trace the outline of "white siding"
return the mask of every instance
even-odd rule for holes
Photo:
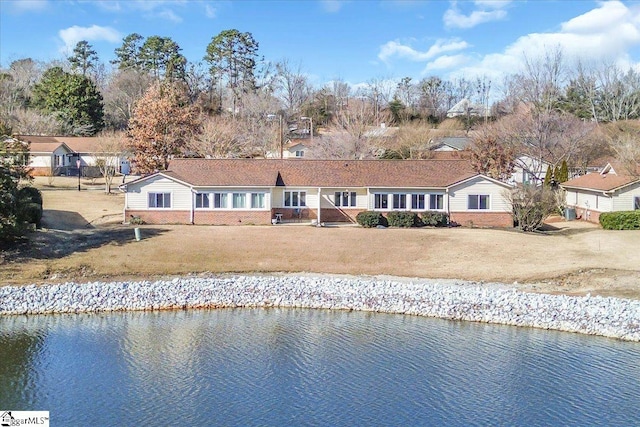
[[[623,191],[617,192],[614,197],[613,204],[613,211],[626,211],[634,209],[634,197],[640,197],[640,182],[633,185],[631,185],[623,189]]]
[[[334,188],[322,189],[322,203],[321,208],[335,208],[335,192],[342,192],[346,191],[351,192],[356,192],[356,206],[347,206],[343,208],[360,209],[367,209],[368,206],[367,191],[365,188],[352,188],[345,187],[341,188]]]
[[[314,209],[318,207],[318,191],[317,187],[278,187],[273,190],[273,201],[272,208],[284,208],[284,191],[305,191],[306,193],[305,204],[306,202],[306,207]]]
[[[52,154],[31,154],[30,157],[30,166],[33,167],[43,168],[46,167],[51,167],[52,158]]]
[[[511,190],[505,187],[481,177],[478,177],[473,179],[450,189],[450,212],[462,212],[466,211],[475,212],[481,212],[486,210],[468,210],[468,195],[489,195],[490,199],[488,211],[497,212],[510,212],[511,208],[504,193]]]
[[[192,206],[192,197],[190,188],[184,184],[177,182],[161,176],[157,176],[141,182],[128,185],[127,190],[128,193],[126,209],[139,210],[148,209],[148,193],[171,193],[171,210],[190,210]]]

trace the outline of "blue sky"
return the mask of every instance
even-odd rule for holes
[[[43,0],[0,1],[0,64],[6,68],[12,60],[28,57],[44,61],[65,58],[78,40],[86,40],[93,45],[102,61],[108,62],[124,36],[136,32],[145,37],[156,35],[170,37],[180,45],[188,61],[201,61],[208,43],[221,31],[233,28],[251,33],[258,42],[260,54],[268,61],[287,60],[307,74],[316,87],[335,79],[341,79],[355,85],[375,79],[382,80],[410,77],[416,81],[434,74],[446,78],[484,76],[496,81],[505,73],[521,70],[523,55],[533,59],[546,50],[560,46],[568,57],[575,55],[594,61],[614,61],[620,65],[637,67],[640,62],[640,2],[636,1],[506,0],[458,1],[359,0],[241,1]]]

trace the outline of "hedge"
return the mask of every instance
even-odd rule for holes
[[[640,210],[633,211],[629,211],[609,212],[601,213],[599,217],[599,221],[603,229],[612,230],[640,230]]]
[[[418,216],[414,212],[400,211],[394,211],[388,213],[387,218],[389,226],[407,228],[415,226],[420,225],[420,221]]]
[[[380,212],[368,211],[364,211],[356,214],[356,219],[357,223],[366,228],[373,228],[379,225],[386,226],[388,225],[387,220]]]
[[[421,219],[423,224],[427,226],[443,227],[448,225],[449,219],[448,214],[444,212],[434,211],[426,211],[421,214]]]

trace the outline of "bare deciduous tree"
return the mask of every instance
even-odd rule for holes
[[[185,149],[192,155],[205,158],[233,158],[244,157],[249,154],[250,149],[247,143],[242,137],[242,123],[229,115],[221,115],[208,117],[201,119],[202,123],[202,131],[196,136],[188,140]]]
[[[126,137],[123,132],[104,132],[96,136],[96,147],[93,156],[94,161],[105,181],[105,193],[110,193],[113,180],[118,170],[120,162],[124,155],[125,149],[125,141]]]
[[[116,72],[111,78],[103,92],[106,121],[112,129],[125,129],[132,115],[135,103],[142,97],[147,89],[151,86],[153,79],[147,72],[131,69],[124,69]]]
[[[519,186],[512,190],[505,190],[505,195],[513,211],[515,226],[522,231],[534,231],[540,228],[547,217],[557,211],[556,195],[554,191],[544,186],[537,186],[526,185]]]

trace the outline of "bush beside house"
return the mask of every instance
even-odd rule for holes
[[[373,228],[379,226],[387,226],[404,228],[425,226],[438,227],[448,226],[449,222],[448,213],[435,211],[427,211],[423,212],[419,215],[413,212],[399,211],[388,212],[386,217],[379,212],[373,211],[365,211],[360,213],[355,217],[358,224],[366,228]]]
[[[640,230],[640,210],[633,211],[604,212],[600,214],[599,221],[603,229],[612,230]]]
[[[358,224],[365,228],[374,228],[379,225],[386,226],[388,225],[387,219],[379,212],[371,211],[364,211],[356,214],[356,220]]]
[[[413,212],[403,211],[395,211],[387,213],[387,219],[389,226],[394,227],[407,228],[420,225],[420,219],[417,214]]]
[[[448,225],[449,220],[448,216],[445,212],[431,211],[426,211],[421,214],[421,218],[422,224],[426,226],[443,227]]]

